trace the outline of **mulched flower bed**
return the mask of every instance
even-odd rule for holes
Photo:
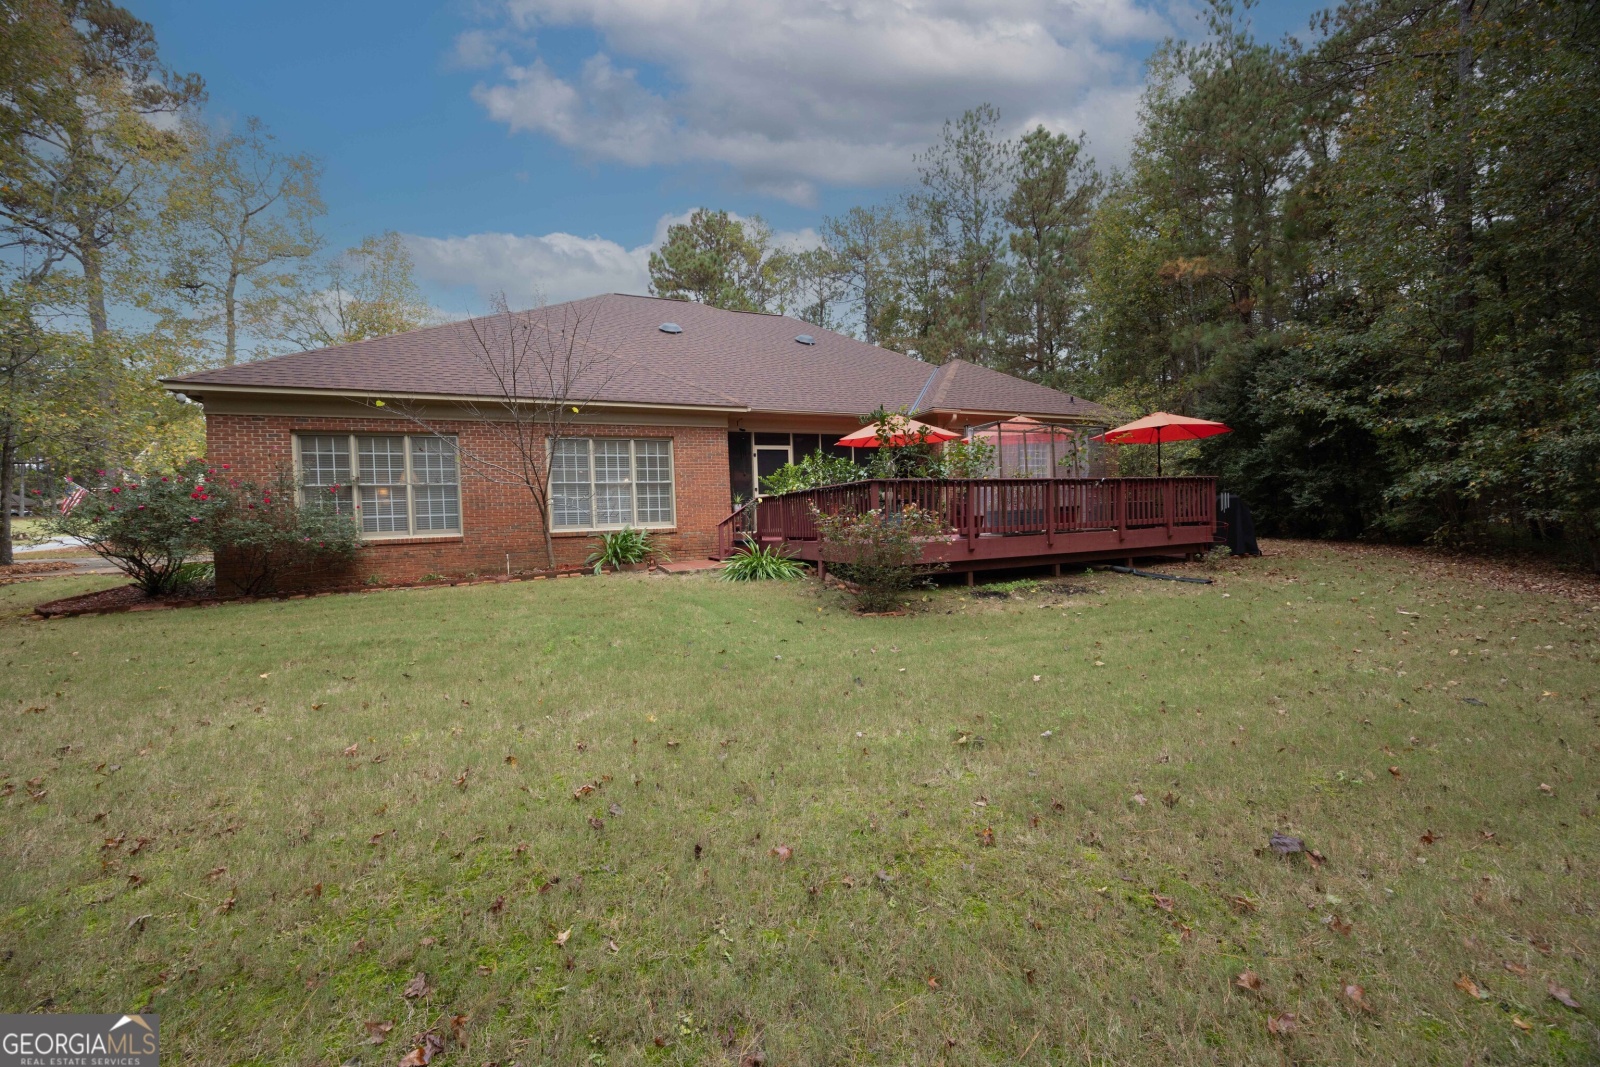
[[[495,576],[472,578],[448,578],[416,583],[351,586],[296,593],[282,593],[260,596],[226,597],[217,595],[213,584],[179,597],[150,598],[136,586],[129,585],[49,602],[34,607],[35,618],[66,618],[85,615],[189,607],[214,606],[225,603],[246,604],[264,600],[294,600],[330,596],[404,591],[415,589],[547,580],[553,576],[541,574],[519,574],[513,577]],[[560,573],[554,576],[562,579],[593,576],[588,569]]]

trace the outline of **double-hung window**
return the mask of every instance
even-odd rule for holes
[[[364,537],[373,538],[420,535],[457,534],[462,532],[457,448],[454,436],[341,434],[299,434],[295,437],[302,504],[356,516]]]
[[[675,523],[671,442],[667,439],[559,438],[552,443],[551,493],[551,527],[558,531],[616,529],[626,526],[667,528]]]

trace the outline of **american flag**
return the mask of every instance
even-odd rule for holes
[[[71,492],[60,502],[59,511],[62,516],[67,515],[86,499],[88,494],[86,489],[81,486],[75,486]]]

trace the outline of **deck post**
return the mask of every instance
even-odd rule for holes
[[[1176,506],[1176,483],[1171,480],[1165,480],[1163,488],[1163,509],[1165,514],[1167,539],[1171,540],[1173,535],[1174,513]]]
[[[1053,548],[1056,523],[1056,481],[1053,477],[1048,480],[1046,488],[1046,545]]]
[[[977,525],[976,512],[977,507],[976,492],[976,482],[972,479],[968,479],[966,485],[965,504],[966,536],[968,553],[975,551],[975,541]]]
[[[875,511],[880,508],[880,485],[877,480],[873,480],[869,485],[869,509]]]
[[[969,569],[966,573],[966,584],[969,588],[974,586],[975,582],[975,572]]]
[[[1114,499],[1114,515],[1113,520],[1116,528],[1119,542],[1124,540],[1126,535],[1126,481],[1119,478],[1113,485]]]
[[[1053,576],[1059,578],[1061,575],[1061,563],[1058,561],[1053,564]]]

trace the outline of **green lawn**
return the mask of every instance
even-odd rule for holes
[[[429,1027],[450,1040],[439,1064],[736,1064],[759,1050],[767,1064],[1593,1064],[1600,1056],[1600,819],[1599,616],[1576,603],[1432,578],[1400,562],[1321,551],[1215,566],[1216,586],[1180,585],[1103,574],[989,600],[952,586],[927,595],[913,618],[857,618],[815,584],[735,586],[700,577],[622,577],[357,595],[41,623],[20,618],[29,603],[106,584],[82,577],[0,588],[4,865],[0,869],[0,1009],[160,1012],[168,1063],[394,1065]],[[1273,831],[1300,836],[1323,860],[1271,852]],[[383,1045],[368,1044],[367,1023],[394,1023]]]

